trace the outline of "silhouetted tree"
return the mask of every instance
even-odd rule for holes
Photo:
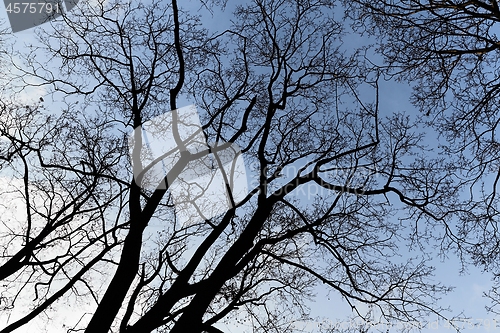
[[[3,128],[2,167],[12,170],[14,176],[22,180],[19,192],[27,216],[13,228],[7,222],[2,243],[3,294],[15,289],[35,297],[36,302],[25,314],[0,332],[10,332],[41,314],[74,299],[94,304],[91,315],[82,317],[75,328],[89,332],[222,332],[220,324],[243,321],[250,331],[295,332],[294,322],[310,318],[304,301],[313,296],[313,286],[321,283],[342,296],[356,313],[358,304],[368,304],[387,320],[415,320],[430,312],[440,313],[434,299],[447,288],[430,280],[432,268],[426,265],[424,251],[420,259],[399,258],[409,242],[437,237],[437,230],[450,230],[441,216],[456,207],[457,184],[452,181],[457,167],[441,156],[431,157],[413,116],[379,111],[379,72],[370,70],[356,51],[349,54],[342,46],[344,31],[333,1],[287,1],[255,0],[236,7],[232,22],[218,32],[173,0],[170,4],[155,1],[144,3],[113,1],[81,4],[48,31],[39,30],[37,52],[23,52],[24,63],[14,62],[21,80],[28,78],[65,99],[64,112],[37,107],[11,107]],[[167,181],[150,190],[131,172],[141,161],[137,153],[130,162],[128,139],[135,127],[194,101],[201,115],[203,134],[209,142],[229,142],[239,146],[249,170],[256,173],[247,196],[221,216],[181,225]],[[184,151],[176,167],[181,169],[197,154]],[[203,7],[222,15],[217,2],[203,2]],[[16,295],[8,295],[2,303],[16,310]],[[144,148],[139,135],[130,150],[135,153]],[[368,97],[359,94],[369,86],[373,94]]]
[[[453,223],[449,231],[452,236],[443,248],[456,250],[467,260],[471,259],[486,270],[500,273],[498,262],[500,240],[498,233],[498,183],[500,178],[498,125],[500,121],[499,111],[500,83],[500,43],[498,35],[500,16],[498,0],[482,1],[442,0],[436,1],[361,1],[349,2],[350,10],[345,12],[356,21],[356,28],[377,37],[379,41],[378,51],[384,55],[386,72],[411,83],[414,89],[412,101],[428,118],[427,125],[435,130],[443,140],[440,152],[457,166],[457,177],[464,191],[463,197],[470,198],[449,215],[441,214],[442,219]],[[491,295],[498,302],[494,288]]]

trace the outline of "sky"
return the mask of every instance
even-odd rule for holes
[[[489,305],[489,300],[483,297],[483,293],[487,292],[491,285],[491,276],[472,266],[468,266],[468,272],[464,274],[459,274],[461,265],[453,253],[444,262],[439,258],[434,259],[433,264],[436,268],[435,280],[454,286],[455,290],[436,303],[444,307],[450,307],[451,311],[447,316],[451,317],[460,315],[462,312],[476,326],[472,328],[465,324],[464,331],[485,332],[500,332],[500,317],[486,312],[485,306]],[[319,323],[326,325],[337,325],[343,328],[354,324],[349,319],[351,315],[350,307],[338,295],[323,288],[317,288],[317,296],[316,301],[310,304],[313,314],[327,319],[303,323],[304,332],[313,332]],[[399,111],[416,112],[408,101],[412,89],[406,84],[391,82],[383,82],[381,86],[381,109],[388,114]],[[428,318],[428,322],[421,323],[424,333],[435,332],[450,332],[454,330],[441,320],[436,323],[436,318]],[[51,332],[64,332],[60,328],[64,322],[70,318],[74,321],[80,317],[74,315],[75,311],[68,308],[63,308],[55,319]],[[34,43],[33,28],[16,34],[13,38],[15,47],[23,48],[23,43]],[[17,97],[26,101],[34,101],[45,94],[44,89],[37,88],[31,91],[27,91]],[[221,29],[230,19],[225,20],[221,13],[216,13],[213,18],[207,17],[204,22],[205,23]],[[34,321],[15,332],[37,333],[40,328],[38,322]],[[354,47],[367,41],[359,38],[347,39],[345,48]],[[230,333],[239,333],[242,331],[237,327],[220,326]],[[196,9],[200,7],[192,1],[183,3],[182,5]],[[15,213],[5,207],[0,207],[0,215]],[[6,320],[13,320],[0,314],[0,325],[4,324]],[[374,327],[373,332],[381,331],[385,332],[387,327]],[[0,11],[0,18],[7,18],[3,7]],[[434,142],[435,138],[430,132],[428,142]],[[5,176],[0,171],[0,181],[5,181]],[[234,2],[229,1],[228,11]],[[22,220],[22,215],[16,217]],[[361,304],[358,309],[364,309]],[[495,328],[495,319],[498,323]],[[390,328],[391,332],[396,330]]]

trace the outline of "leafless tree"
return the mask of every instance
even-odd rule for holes
[[[498,183],[500,178],[498,125],[500,121],[498,110],[500,86],[500,45],[498,28],[500,20],[499,4],[497,0],[481,1],[444,0],[436,1],[361,1],[350,2],[350,11],[346,12],[357,22],[356,28],[374,35],[379,39],[379,51],[385,56],[387,72],[411,83],[414,88],[412,101],[428,118],[427,124],[438,132],[443,140],[441,152],[458,167],[457,177],[468,199],[447,218],[457,218],[457,226],[450,229],[452,244],[448,243],[445,248],[455,248],[461,255],[488,270],[499,274],[498,255],[500,250],[498,232]]]
[[[10,104],[3,107],[1,128],[2,140],[1,166],[3,170],[2,195],[5,199],[2,203],[5,212],[14,211],[10,216],[4,213],[2,220],[2,264],[0,268],[0,277],[3,282],[2,305],[4,310],[12,310],[18,300],[28,288],[34,306],[23,319],[11,325],[5,331],[10,331],[33,318],[48,308],[62,295],[81,283],[83,288],[73,290],[76,294],[89,295],[97,299],[94,283],[82,276],[102,265],[101,260],[113,260],[112,252],[121,242],[118,234],[125,225],[119,221],[123,210],[123,196],[127,187],[123,186],[123,182],[112,182],[119,174],[120,147],[107,136],[105,141],[101,140],[106,127],[99,118],[95,120],[96,127],[86,128],[81,119],[75,119],[70,112],[63,112],[59,117],[43,116],[43,105],[27,106],[17,106]]]
[[[26,61],[14,63],[22,78],[36,78],[20,87],[37,82],[63,98],[67,106],[63,113],[40,105],[29,107],[11,107],[3,129],[2,164],[23,181],[19,191],[27,218],[12,229],[6,221],[1,267],[15,266],[4,278],[6,291],[18,282],[39,301],[23,316],[0,332],[10,332],[68,299],[92,300],[94,305],[91,315],[83,317],[73,329],[88,332],[223,332],[220,323],[240,323],[250,331],[295,332],[295,322],[310,319],[304,301],[313,296],[313,287],[319,283],[340,294],[360,317],[366,315],[356,307],[366,303],[386,320],[415,320],[431,312],[441,315],[435,303],[436,296],[450,289],[431,281],[432,269],[426,263],[425,251],[417,259],[399,258],[403,248],[417,240],[420,246],[440,230],[450,230],[441,216],[454,207],[458,185],[453,180],[458,168],[442,157],[431,158],[413,116],[379,110],[379,71],[372,71],[357,52],[348,53],[341,46],[346,36],[333,1],[287,1],[255,0],[236,7],[232,23],[218,32],[173,0],[170,4],[111,1],[83,4],[54,24],[55,29],[39,30],[39,46],[18,56]],[[145,189],[132,171],[141,161],[137,153],[129,160],[128,138],[134,127],[194,101],[201,115],[203,134],[209,142],[226,142],[238,145],[250,170],[256,174],[246,197],[221,216],[181,226],[167,180],[153,189]],[[202,2],[200,7],[220,13],[219,2]],[[6,299],[8,306],[16,309],[16,296]],[[135,153],[144,147],[138,139],[131,148]],[[194,156],[184,150],[183,164]],[[371,96],[360,95],[370,87]]]

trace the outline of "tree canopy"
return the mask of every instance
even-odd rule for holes
[[[500,79],[499,72],[500,53],[499,32],[500,13],[497,1],[446,1],[357,1],[350,3],[351,9],[348,13],[350,17],[360,23],[354,28],[378,38],[378,52],[384,55],[385,62],[382,66],[387,74],[413,85],[412,103],[427,117],[426,125],[438,132],[442,139],[441,150],[449,160],[454,159],[458,168],[456,176],[468,194],[469,201],[454,212],[456,227],[455,233],[457,249],[470,255],[474,263],[497,275],[500,271],[498,265],[499,243],[497,230],[498,212],[498,182],[500,178],[498,133],[499,116],[498,112]],[[492,295],[494,302],[498,302],[498,295],[495,291]]]
[[[50,331],[51,319],[66,306],[80,306],[81,314],[65,329],[93,333],[172,332],[225,332],[222,324],[239,325],[242,332],[299,332],[295,323],[313,318],[304,301],[314,297],[314,286],[323,285],[342,296],[355,315],[371,320],[415,321],[431,313],[444,316],[435,300],[451,288],[433,280],[429,256],[434,251],[433,244],[492,269],[498,249],[496,229],[498,166],[495,130],[499,121],[496,115],[498,41],[492,26],[500,16],[496,2],[355,1],[343,4],[330,0],[295,1],[253,0],[237,5],[231,14],[220,1],[185,4],[164,1],[130,2],[103,0],[80,3],[70,12],[36,31],[37,43],[10,53],[12,71],[8,89],[22,91],[34,86],[46,89],[48,95],[28,105],[13,98],[2,102],[0,129],[0,165],[4,211],[16,211],[15,215],[1,214],[0,306],[14,317],[0,332],[11,332],[37,318],[48,318],[45,329]],[[223,174],[229,201],[224,213],[183,224],[174,185],[182,181],[181,172],[199,161],[220,162],[218,152],[228,146],[236,147],[246,166],[248,192],[236,201],[231,173],[219,166],[211,166]],[[380,100],[391,98],[380,93],[379,82],[391,77],[412,82],[416,92],[412,100],[422,113],[389,112],[380,108]],[[154,155],[142,129],[167,113],[172,121],[164,130],[176,139],[171,165]],[[352,33],[369,32],[379,38],[377,51],[387,62],[376,66],[365,47],[353,48],[347,44]],[[157,165],[164,179],[148,187],[133,169],[151,170]],[[194,103],[200,119],[200,126],[180,121],[182,108]],[[442,135],[442,145],[428,144],[425,131],[430,128]],[[360,303],[373,307],[376,318],[357,310]],[[182,137],[181,124],[197,133]],[[231,16],[231,20],[217,23],[218,15]],[[201,184],[186,181],[190,191]],[[201,216],[209,216],[206,208],[198,210]],[[209,192],[202,187],[200,198]]]

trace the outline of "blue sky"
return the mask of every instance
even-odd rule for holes
[[[483,293],[488,291],[491,286],[491,275],[483,272],[479,269],[472,266],[467,266],[468,272],[462,275],[460,273],[460,263],[454,254],[450,253],[449,257],[443,261],[436,257],[432,262],[436,269],[435,280],[457,288],[437,303],[444,307],[450,307],[451,312],[444,315],[451,317],[462,315],[471,319],[476,326],[472,331],[481,332],[500,332],[500,317],[486,312],[485,306],[489,304],[489,300],[483,297]],[[313,316],[330,318],[324,323],[348,323],[351,315],[350,306],[335,293],[323,288],[317,288],[317,296],[316,301],[310,304]],[[391,82],[383,82],[381,86],[380,96],[381,110],[387,114],[401,111],[416,112],[408,101],[412,89],[406,84]],[[453,330],[442,321],[435,323],[436,318],[427,318],[431,323],[422,323],[426,327],[422,332],[448,332]],[[18,33],[13,37],[15,46],[22,49],[24,43],[34,43],[33,29]],[[207,17],[204,22],[214,28],[222,29],[229,21],[229,15],[226,20],[223,13],[217,13],[212,17]],[[37,100],[40,95],[44,95],[43,89],[37,89],[33,91],[27,91],[20,98]],[[355,47],[369,40],[357,37],[348,39],[344,46],[346,48]],[[33,332],[35,324],[29,324],[18,330],[20,332]],[[194,1],[182,3],[186,7],[199,8],[199,3]],[[305,326],[305,332],[314,332],[310,330],[318,323],[312,322]],[[434,143],[436,138],[430,131],[427,138],[430,144]],[[495,319],[499,321],[496,329],[491,325],[489,329],[486,320],[492,324]],[[231,327],[226,332],[239,333],[239,328]],[[0,17],[6,19],[6,10],[0,10]],[[52,332],[62,332],[56,324]],[[233,2],[229,1],[228,11],[230,11]],[[472,330],[465,324],[464,331]]]

